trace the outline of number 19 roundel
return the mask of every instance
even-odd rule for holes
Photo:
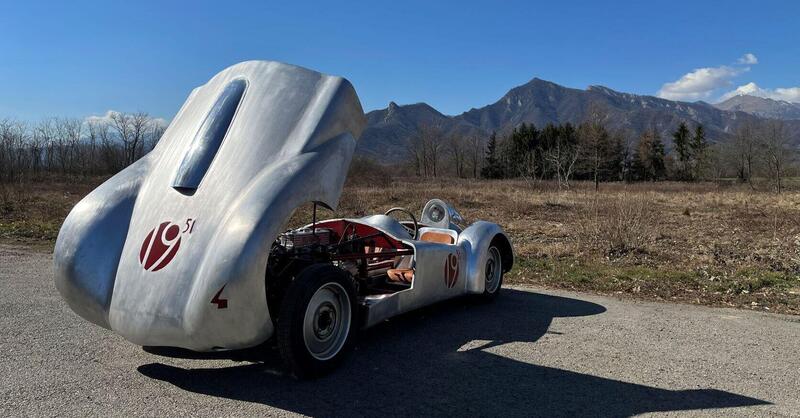
[[[179,226],[169,221],[162,223],[157,227],[150,231],[142,244],[139,255],[139,260],[145,270],[153,272],[160,270],[170,263],[176,254],[180,246],[181,239]]]
[[[445,283],[448,288],[453,288],[458,280],[459,271],[458,256],[455,254],[449,254],[446,260],[444,268]]]

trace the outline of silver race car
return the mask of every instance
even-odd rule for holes
[[[419,219],[403,208],[391,208],[385,213],[354,219],[316,220],[317,207],[336,208],[350,161],[366,121],[358,97],[348,80],[277,62],[251,61],[229,67],[192,92],[153,151],[98,187],[75,206],[61,227],[54,253],[56,287],[72,309],[82,317],[139,345],[180,347],[198,351],[226,350],[253,347],[275,336],[280,353],[293,373],[303,378],[331,371],[351,348],[356,329],[372,326],[390,317],[446,299],[472,293],[490,299],[496,296],[514,260],[511,243],[498,224],[479,221],[468,226],[453,207],[436,198],[426,204]],[[296,207],[313,203],[314,215],[308,226],[283,232]]]

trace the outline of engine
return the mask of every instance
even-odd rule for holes
[[[278,243],[287,250],[298,249],[316,245],[326,246],[330,244],[331,240],[331,230],[326,228],[301,228],[286,232],[280,235],[278,239]]]

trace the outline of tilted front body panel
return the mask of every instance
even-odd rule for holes
[[[116,253],[117,264],[113,277],[91,279],[105,282],[106,293],[111,285],[110,297],[98,298],[80,290],[86,256],[75,257],[73,249],[86,240],[103,240],[103,230],[85,233],[80,240],[70,239],[74,226],[99,222],[81,201],[62,227],[56,251],[56,279],[59,289],[75,311],[94,322],[105,325],[137,344],[178,346],[199,350],[252,346],[269,337],[272,332],[264,288],[265,272],[269,247],[297,205],[314,200],[336,207],[357,138],[364,126],[364,116],[354,90],[346,80],[275,62],[245,62],[223,71],[205,85],[195,90],[153,151],[145,157],[146,167],[139,170],[127,220],[120,215],[111,235],[125,236],[102,249],[105,255]],[[78,308],[91,299],[92,312]]]

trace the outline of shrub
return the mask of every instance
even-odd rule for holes
[[[577,212],[574,221],[574,236],[578,241],[596,249],[603,251],[609,256],[621,256],[631,252],[646,252],[645,246],[652,235],[654,218],[649,210],[650,202],[640,194],[635,195],[624,193],[617,195],[597,196],[587,202],[586,206]]]

